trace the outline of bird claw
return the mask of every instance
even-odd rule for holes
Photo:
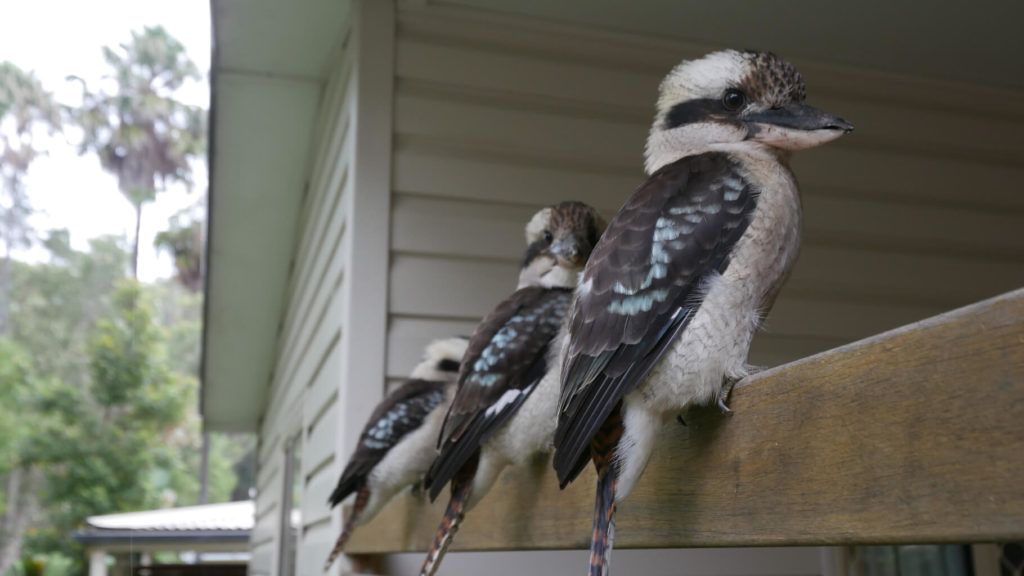
[[[732,414],[732,410],[726,405],[724,397],[720,397],[717,401],[717,406],[723,414]]]
[[[724,384],[722,391],[717,400],[717,406],[723,414],[732,414],[732,410],[726,405],[726,399],[731,396],[731,392],[739,378],[727,377]]]
[[[687,427],[688,426],[685,420],[684,419],[682,414],[678,414],[676,419],[683,427]]]
[[[410,491],[413,496],[418,498],[423,496],[427,492],[427,488],[422,480],[411,485]]]

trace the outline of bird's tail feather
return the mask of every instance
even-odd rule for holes
[[[610,557],[613,545],[614,532],[615,496],[618,479],[617,465],[615,461],[616,451],[623,432],[623,426],[621,405],[617,405],[591,440],[590,448],[591,456],[598,478],[595,503],[591,552],[588,572],[588,576],[607,576],[610,572]]]
[[[464,517],[465,507],[472,491],[472,477],[466,478],[457,477],[452,482],[451,497],[440,525],[436,533],[429,551],[420,572],[420,576],[434,576]]]
[[[346,521],[340,534],[324,565],[324,572],[328,571],[334,562],[341,553],[346,542],[358,523],[359,519],[369,500],[370,496],[370,491],[368,487],[364,485],[357,493],[353,506],[352,512]]]
[[[589,566],[589,576],[607,576],[610,572],[610,558],[613,546],[614,532],[615,498],[615,490],[618,478],[614,468],[609,468],[599,477],[595,505],[591,551]]]

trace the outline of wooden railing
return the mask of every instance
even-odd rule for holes
[[[616,548],[986,542],[1024,539],[1024,290],[1020,290],[751,376],[737,386],[730,401],[732,416],[710,409],[695,410],[687,419],[688,427],[672,426],[665,431],[642,481],[617,512]],[[588,547],[595,477],[588,471],[565,491],[560,491],[547,457],[527,468],[508,471],[489,495],[468,515],[453,548],[463,550],[560,549]],[[361,555],[425,550],[441,517],[446,495],[430,506],[422,496],[406,495],[398,499],[352,537],[345,551]]]

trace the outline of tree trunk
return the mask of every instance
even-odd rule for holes
[[[138,270],[139,252],[141,223],[142,203],[140,202],[135,204],[136,214],[135,230],[133,243],[132,260],[132,276],[134,280],[138,281]]]
[[[10,247],[9,240],[5,238],[5,251],[2,262],[0,265],[0,336],[6,335],[9,331],[8,325],[9,321],[10,291]]]
[[[24,468],[19,466],[13,469],[7,476],[5,485],[7,506],[5,514],[0,521],[0,574],[4,574],[19,558],[22,538],[29,519],[29,507],[27,503],[27,494],[23,493],[25,488],[23,480],[27,472]]]
[[[13,227],[11,221],[12,217],[8,214],[4,226],[4,235],[3,240],[5,249],[2,263],[0,263],[0,336],[8,335],[9,330],[8,326],[9,320],[10,294],[10,264],[12,239],[11,228]],[[4,574],[1,569],[0,574]]]

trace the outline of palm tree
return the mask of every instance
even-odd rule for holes
[[[204,149],[204,114],[201,108],[184,104],[175,99],[175,94],[187,81],[201,79],[198,69],[188,57],[182,44],[168,34],[164,27],[156,26],[132,33],[132,40],[116,49],[105,47],[102,52],[112,74],[114,89],[92,92],[81,78],[83,93],[82,106],[71,113],[84,132],[79,153],[93,151],[99,156],[102,167],[117,177],[119,190],[135,208],[136,217],[132,256],[133,277],[137,277],[139,246],[139,232],[143,205],[154,199],[157,192],[173,181],[192,186],[190,160],[198,157]]]
[[[10,62],[2,61],[0,65],[0,151],[0,239],[4,246],[3,262],[0,266],[0,336],[7,332],[7,318],[10,299],[10,258],[12,249],[31,244],[32,232],[28,220],[33,211],[23,184],[23,180],[32,161],[41,153],[35,140],[36,128],[41,126],[51,133],[61,128],[60,111],[51,94],[44,90],[40,82],[33,73],[24,71]]]

